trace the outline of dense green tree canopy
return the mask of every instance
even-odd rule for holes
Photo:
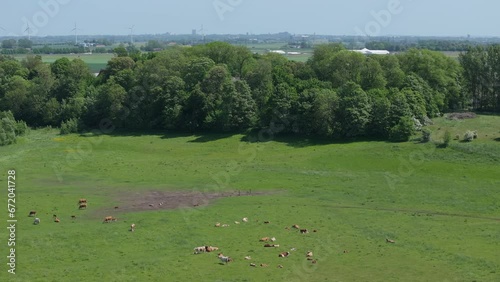
[[[0,111],[10,111],[13,119],[26,121],[30,126],[60,126],[63,122],[65,131],[76,128],[94,128],[104,120],[111,121],[114,127],[126,129],[146,129],[237,131],[268,127],[274,131],[309,136],[317,135],[332,138],[370,137],[404,141],[415,131],[415,123],[421,123],[444,112],[472,108],[477,110],[500,111],[500,88],[497,82],[500,71],[500,46],[473,48],[460,56],[460,63],[438,52],[412,49],[398,55],[380,56],[367,56],[347,50],[340,43],[316,46],[313,56],[306,63],[289,61],[283,55],[268,53],[263,55],[253,54],[247,48],[219,42],[191,47],[175,47],[159,52],[141,54],[121,46],[115,49],[116,55],[96,79],[82,60],[62,58],[51,64],[44,64],[39,56],[29,56],[21,62],[7,56],[0,56]]]

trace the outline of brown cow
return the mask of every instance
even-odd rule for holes
[[[266,242],[270,240],[270,238],[268,237],[264,237],[259,240],[261,242]]]
[[[104,223],[108,223],[113,221],[117,221],[117,218],[115,218],[111,216],[106,216],[103,222]]]
[[[295,224],[291,226],[293,227],[291,228],[299,229],[300,228],[299,225]]]
[[[395,243],[395,241],[391,239],[386,238],[386,242],[389,243]]]
[[[284,257],[282,258],[287,257],[288,257],[290,253],[291,252],[282,252],[284,253],[280,253],[279,256],[280,257]]]
[[[279,244],[265,244],[264,247],[279,247]]]
[[[79,204],[79,209],[84,209],[85,208],[86,210],[87,206],[87,203],[83,203]]]
[[[33,217],[37,215],[36,214],[37,212],[33,210],[31,212],[30,210],[29,217]]]
[[[300,229],[300,233],[303,234],[309,233],[308,232],[308,230],[306,229]]]
[[[211,252],[219,250],[219,249],[220,248],[211,246],[207,246],[205,247],[206,251],[207,252]]]
[[[54,221],[57,223],[61,222],[60,221],[59,218],[55,217]]]
[[[80,198],[78,203],[79,205],[83,203],[87,203],[87,200],[83,198],[81,200]]]

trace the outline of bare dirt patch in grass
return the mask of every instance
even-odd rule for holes
[[[245,197],[258,196],[279,193],[276,191],[259,192],[249,191],[230,191],[205,193],[198,191],[162,191],[153,190],[149,191],[127,192],[117,196],[116,195],[114,204],[100,210],[100,212],[134,212],[160,210],[169,210],[183,208],[207,206],[217,199],[231,197]]]
[[[476,118],[478,116],[474,113],[470,112],[465,112],[461,113],[451,113],[447,115],[447,119],[454,120],[472,119]]]

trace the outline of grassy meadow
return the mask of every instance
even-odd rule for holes
[[[17,199],[16,276],[8,274],[6,264],[2,263],[0,281],[410,281],[500,281],[500,116],[480,116],[476,119],[453,121],[440,117],[431,128],[433,141],[440,143],[445,130],[462,137],[466,130],[478,130],[479,138],[468,144],[453,139],[448,148],[438,148],[434,143],[422,144],[417,142],[395,143],[368,141],[332,143],[323,140],[299,139],[277,135],[258,142],[255,136],[221,134],[195,135],[164,132],[61,135],[53,128],[34,130],[13,145],[0,148],[2,206],[6,206],[7,169],[16,169]],[[195,207],[191,205],[171,210],[153,208],[139,200],[156,191],[184,191],[208,194],[240,190],[243,196],[226,197]],[[193,248],[205,245],[216,246],[235,261],[223,266],[214,253],[193,254]],[[278,248],[265,248],[258,238],[276,236]],[[126,211],[131,199],[137,199],[143,210]],[[89,205],[86,210],[78,210],[77,203],[79,198],[87,198]],[[41,225],[34,225],[29,210],[37,210]],[[294,223],[310,231],[307,235],[290,228]],[[103,224],[102,219],[109,215],[117,217],[117,222]],[[306,251],[312,251],[317,263],[306,260]],[[290,257],[279,258],[278,253],[290,250]],[[60,217],[61,223],[52,222],[53,213]],[[1,228],[1,238],[8,238],[6,228]],[[135,232],[128,231],[131,222],[137,225]],[[155,205],[164,199],[147,198]],[[218,221],[229,227],[213,227]],[[3,262],[8,253],[3,247]],[[395,240],[394,244],[386,243],[386,239]]]
[[[76,59],[80,59],[84,61],[88,65],[92,73],[98,73],[102,69],[106,68],[108,61],[116,55],[112,54],[102,54],[97,53],[93,54],[59,54],[41,55],[43,63],[52,63],[61,58],[65,57],[71,60]],[[20,60],[26,57],[26,55],[16,55],[15,57]]]

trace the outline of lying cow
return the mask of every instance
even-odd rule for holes
[[[34,221],[35,222],[32,224],[37,225],[40,223],[40,218],[35,218]]]
[[[277,244],[265,244],[264,247],[278,247],[281,245]]]
[[[229,262],[233,261],[230,257],[226,256],[224,256],[221,252],[220,254],[219,252],[218,257],[221,261],[223,263],[227,264]]]
[[[268,237],[264,237],[259,240],[261,242],[266,242],[270,240],[270,238]]]
[[[86,210],[87,206],[87,203],[83,203],[79,204],[79,209],[84,209],[85,208]]]
[[[33,210],[31,212],[30,210],[29,217],[33,217],[37,215],[36,214],[37,212]]]
[[[206,250],[204,251],[209,252],[211,252],[219,250],[219,249],[218,247],[206,246]]]
[[[284,253],[280,253],[279,256],[280,257],[284,257],[282,258],[287,257],[290,255],[290,252],[282,252]]]
[[[307,229],[300,229],[300,233],[303,234],[309,233]]]
[[[202,246],[198,247],[195,247],[194,250],[194,254],[198,254],[206,252],[206,248],[209,246]]]
[[[83,198],[81,199],[80,199],[78,203],[79,205],[83,203],[87,203],[87,200]]]

